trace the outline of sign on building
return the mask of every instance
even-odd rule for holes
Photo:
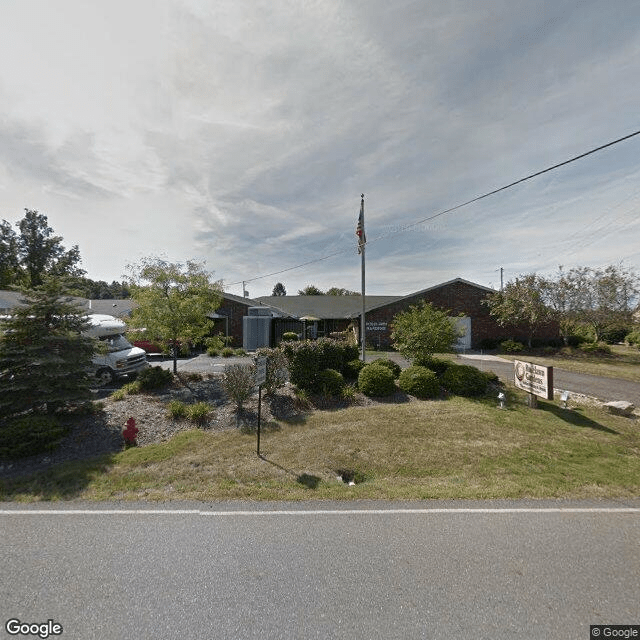
[[[514,363],[514,378],[515,386],[529,393],[543,398],[549,400],[553,400],[553,367],[547,367],[516,360]]]

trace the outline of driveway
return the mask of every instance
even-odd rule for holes
[[[626,400],[640,407],[640,384],[629,381],[566,371],[559,368],[554,368],[554,389],[558,394],[564,390],[593,397],[605,402],[616,400]],[[226,365],[237,364],[253,364],[252,356],[226,358],[220,357],[212,358],[204,353],[195,357],[178,359],[178,370],[182,372],[222,373]],[[468,353],[463,355],[458,355],[457,359],[460,363],[472,365],[483,371],[493,371],[504,381],[513,381],[514,373],[513,362],[494,355]],[[389,358],[397,362],[403,367],[409,366],[409,362],[399,354],[394,352],[386,353],[381,352],[378,356],[367,355],[367,363],[380,357]],[[160,361],[149,360],[152,366],[159,366],[171,370],[173,366],[173,360],[165,359]]]
[[[554,367],[553,375],[555,392],[568,391],[594,397],[605,402],[616,400],[625,400],[633,403],[636,407],[640,407],[640,383],[614,378],[609,378],[580,373],[571,372]],[[459,356],[459,360],[476,367],[481,370],[494,372],[504,381],[513,381],[514,375],[514,366],[512,361],[491,355],[467,354]]]

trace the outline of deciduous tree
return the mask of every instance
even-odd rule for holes
[[[545,281],[536,274],[532,273],[518,278],[507,283],[502,291],[489,295],[485,300],[491,314],[500,326],[508,326],[521,327],[527,331],[528,341],[528,346],[531,347],[533,336],[545,325],[554,319],[554,310],[546,304],[545,295]]]
[[[272,292],[272,296],[285,296],[286,294],[286,290],[284,285],[280,282],[278,282],[274,287]]]
[[[298,295],[324,295],[324,292],[314,285],[307,285],[307,286],[303,288],[304,289],[298,291]]]
[[[173,346],[173,372],[177,373],[177,349],[178,341],[192,341],[204,337],[212,329],[212,323],[208,316],[220,306],[222,289],[221,283],[212,281],[209,274],[201,263],[189,261],[185,264],[173,263],[154,257],[144,259],[138,264],[129,266],[130,275],[128,281],[132,298],[136,304],[131,316],[131,325],[138,329],[145,329],[148,336],[167,342]]]
[[[460,331],[456,328],[452,319],[446,311],[440,310],[423,301],[420,306],[411,306],[408,311],[402,312],[396,315],[393,320],[391,337],[395,347],[403,356],[412,361],[419,360],[434,353],[450,352],[461,335]]]

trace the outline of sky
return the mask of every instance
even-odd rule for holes
[[[278,281],[293,295],[307,284],[361,290],[361,264],[355,236],[361,193],[365,193],[366,289],[369,294],[404,295],[459,277],[498,289],[502,270],[505,283],[524,273],[554,274],[559,266],[640,266],[640,135],[445,215],[438,213],[640,129],[640,4],[635,0],[482,0],[215,0],[1,0],[0,5],[0,218],[17,224],[27,207],[44,214],[67,248],[78,244],[88,278],[120,281],[128,266],[152,255],[173,262],[200,261],[227,292],[242,296],[244,280],[250,297],[269,295]]]

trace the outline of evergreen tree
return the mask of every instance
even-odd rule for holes
[[[89,384],[94,345],[93,339],[83,336],[82,332],[89,326],[86,316],[64,294],[60,283],[54,279],[47,279],[40,288],[24,291],[23,306],[16,308],[11,318],[2,322],[0,341],[0,424],[7,424],[13,419],[31,413],[51,413],[57,410],[76,406],[90,398]]]

